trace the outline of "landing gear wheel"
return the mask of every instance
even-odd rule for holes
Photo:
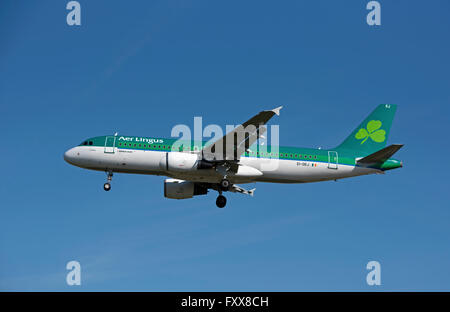
[[[227,200],[225,196],[221,195],[219,195],[216,200],[216,204],[218,208],[224,208],[226,204]]]
[[[221,189],[225,191],[228,191],[230,186],[230,184],[229,180],[225,179],[223,179],[222,181],[221,179],[220,185]]]
[[[105,191],[109,191],[111,188],[111,184],[109,183],[105,183],[104,185],[104,189]]]
[[[113,171],[111,170],[106,170],[107,177],[107,181],[104,185],[104,189],[105,191],[109,191],[111,189],[111,185],[110,182],[112,181]]]

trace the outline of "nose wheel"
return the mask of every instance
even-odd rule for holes
[[[111,170],[108,170],[107,173],[107,181],[104,185],[104,190],[106,191],[110,191],[111,189],[111,184],[113,173]]]
[[[216,200],[216,204],[218,208],[224,208],[226,205],[227,200],[225,196],[221,195],[219,195]]]

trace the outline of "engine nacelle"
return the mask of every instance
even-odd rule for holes
[[[159,165],[162,170],[170,171],[181,172],[191,171],[199,169],[209,169],[213,168],[213,163],[208,162],[203,160],[199,160],[197,154],[184,153],[180,152],[170,152],[164,154],[160,161]]]
[[[168,198],[177,199],[184,199],[191,198],[197,195],[204,195],[208,192],[207,188],[201,186],[193,182],[175,179],[166,179],[164,182],[164,196]]]

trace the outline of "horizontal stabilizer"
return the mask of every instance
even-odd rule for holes
[[[393,144],[389,146],[382,149],[363,158],[358,160],[357,162],[363,164],[382,162],[386,161],[387,160],[393,155],[401,148],[405,145],[402,144]]]

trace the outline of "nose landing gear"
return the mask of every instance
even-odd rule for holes
[[[112,180],[113,172],[110,170],[108,170],[107,173],[107,181],[104,185],[104,190],[107,191],[111,190],[111,183],[110,183]]]

